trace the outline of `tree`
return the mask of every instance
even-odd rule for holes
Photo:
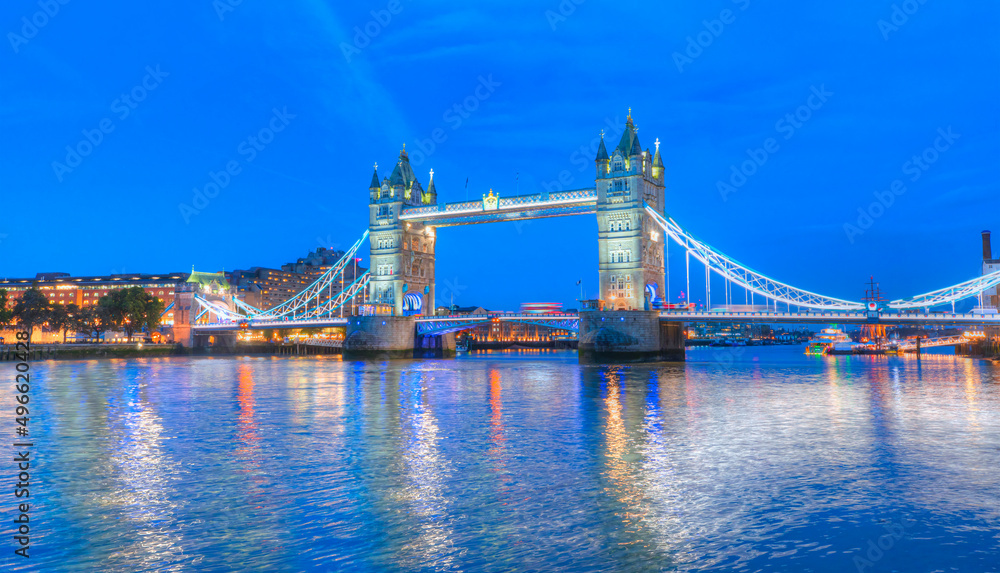
[[[123,331],[125,315],[123,303],[122,290],[117,290],[101,297],[94,309],[95,318],[103,328],[104,331],[108,330]]]
[[[58,332],[61,331],[63,336],[63,344],[65,344],[68,332],[69,330],[78,331],[79,324],[78,317],[81,309],[75,304],[69,304],[67,305],[53,305],[50,314],[48,322],[50,328]]]
[[[161,301],[148,293],[141,287],[130,287],[125,289],[115,290],[101,298],[98,303],[98,312],[102,313],[106,326],[122,331],[131,343],[135,332],[145,330],[151,332],[159,326],[160,316],[163,310],[163,305]]]
[[[163,302],[156,297],[147,293],[144,317],[142,326],[146,332],[151,333],[159,328],[161,320],[165,307]]]
[[[95,338],[99,344],[102,335],[107,329],[109,321],[105,311],[98,307],[82,307],[75,318],[78,332],[85,332],[88,338]]]
[[[65,306],[61,304],[53,304],[50,310],[47,322],[48,329],[57,333],[63,330],[63,343],[65,343],[66,334],[64,329],[68,328],[70,318]]]
[[[42,324],[49,318],[51,307],[49,300],[38,288],[32,287],[25,291],[14,306],[13,313],[15,319],[20,328],[28,332],[30,341],[34,328]]]
[[[8,307],[8,293],[6,289],[0,289],[0,328],[5,327],[11,324],[14,317],[13,310]]]

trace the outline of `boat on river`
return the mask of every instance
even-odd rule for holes
[[[813,355],[822,355],[830,353],[834,346],[839,343],[852,343],[850,337],[845,333],[839,329],[835,328],[824,329],[810,340],[806,348],[806,354]]]

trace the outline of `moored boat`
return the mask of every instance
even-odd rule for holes
[[[835,328],[824,329],[810,340],[806,348],[806,354],[815,355],[821,355],[829,353],[836,343],[850,343],[851,340],[849,336],[839,329]]]

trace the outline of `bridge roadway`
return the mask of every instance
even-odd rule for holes
[[[873,323],[899,325],[935,325],[1000,326],[1000,315],[986,315],[966,313],[933,312],[929,313],[882,313],[877,320],[870,320],[866,312],[723,312],[701,311],[661,311],[659,320],[669,322],[704,323],[862,324]],[[416,320],[419,334],[426,335],[456,332],[494,321],[518,322],[546,326],[557,330],[578,331],[578,314],[561,313],[549,314],[491,313],[479,315],[418,316]],[[349,318],[332,317],[313,319],[249,322],[248,327],[255,330],[266,329],[316,328],[347,326]],[[241,330],[239,323],[232,322],[192,325],[193,329],[200,333],[223,332]]]
[[[811,324],[863,324],[872,323],[894,325],[958,325],[981,326],[1000,325],[1000,315],[986,315],[966,313],[934,312],[927,313],[919,312],[885,313],[879,315],[877,319],[869,319],[867,312],[723,312],[701,311],[661,311],[660,316],[661,320],[674,322],[721,323],[758,323]]]

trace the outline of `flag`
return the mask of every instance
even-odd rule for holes
[[[578,280],[576,284],[579,285],[582,283],[582,280]]]

